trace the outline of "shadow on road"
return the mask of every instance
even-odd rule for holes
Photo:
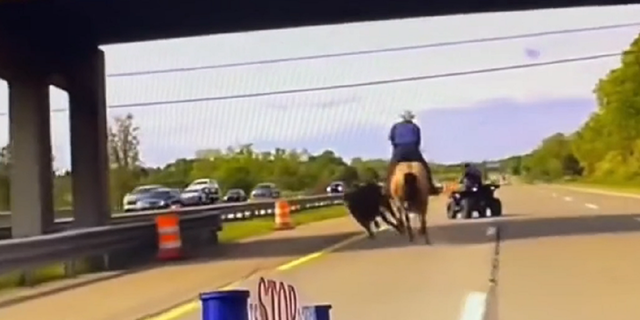
[[[526,214],[508,214],[502,218],[480,219],[461,221],[446,225],[432,226],[429,230],[432,242],[436,245],[467,245],[489,243],[495,238],[487,235],[487,230],[491,227],[500,227],[503,242],[508,241],[569,236],[626,233],[640,232],[640,222],[633,219],[639,215],[620,214],[614,215],[589,215],[566,217],[548,217],[542,218],[508,219],[513,217],[526,216]],[[224,244],[210,250],[203,256],[191,262],[210,259],[228,260],[294,256],[299,256],[323,249],[360,233],[354,232],[347,232],[330,235],[280,239],[270,239],[258,240],[244,243]],[[373,250],[387,248],[401,247],[411,245],[406,237],[399,235],[392,231],[386,231],[373,240],[361,240],[356,244],[340,249],[339,251]]]
[[[507,241],[585,235],[633,233],[640,232],[640,221],[633,220],[640,215],[619,214],[617,215],[590,215],[567,217],[530,218],[520,219],[498,218],[461,221],[446,225],[432,226],[429,230],[432,242],[436,245],[468,245],[490,243],[494,238],[486,234],[489,227],[500,227],[503,241]],[[330,235],[258,240],[241,243],[223,244],[209,247],[186,260],[169,263],[154,263],[132,266],[114,274],[52,288],[9,299],[0,299],[0,307],[4,307],[36,298],[88,285],[92,283],[118,278],[154,268],[176,265],[186,265],[217,261],[222,262],[246,259],[262,259],[278,257],[297,257],[321,250],[361,233],[357,232],[343,232]],[[417,245],[423,245],[421,238],[414,243],[409,243],[406,235],[399,235],[392,231],[385,231],[373,240],[364,239],[338,250],[338,252],[348,252],[400,248]],[[248,272],[247,276],[266,268],[272,268],[276,265],[261,265],[261,267]],[[510,214],[509,217],[521,216],[525,214]]]
[[[558,217],[517,219],[509,220],[502,218],[495,218],[483,220],[469,220],[451,224],[429,227],[430,237],[434,245],[468,245],[490,243],[496,238],[487,234],[489,227],[499,227],[503,242],[554,237],[581,236],[607,234],[640,233],[640,221],[633,220],[640,215],[619,214],[617,215],[588,215],[568,217]],[[390,235],[385,234],[374,240],[367,240],[339,250],[342,252],[404,247],[422,243],[422,238],[417,238],[415,244],[409,243],[407,237],[399,235],[394,232]],[[519,216],[523,214],[510,214],[511,217]]]

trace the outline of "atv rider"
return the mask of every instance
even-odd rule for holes
[[[430,168],[420,151],[421,139],[421,131],[418,125],[413,122],[415,115],[410,111],[405,111],[401,116],[401,121],[394,124],[391,129],[389,135],[389,139],[393,148],[392,155],[389,165],[387,176],[387,186],[390,186],[390,180],[395,170],[396,165],[401,161],[415,161],[420,162],[424,165],[425,169],[429,176],[429,188],[432,195],[438,194],[432,177]]]
[[[482,172],[477,168],[469,163],[464,163],[463,167],[464,169],[463,175],[460,180],[460,183],[465,190],[474,187],[478,187],[482,185]]]

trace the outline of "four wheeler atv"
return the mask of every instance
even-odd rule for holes
[[[495,191],[501,186],[497,184],[485,184],[483,185],[476,186],[467,190],[457,191],[453,191],[450,195],[447,205],[447,215],[449,219],[455,219],[459,213],[465,219],[469,219],[473,218],[473,212],[478,212],[479,217],[498,217],[502,215],[502,204],[500,200],[495,197]]]

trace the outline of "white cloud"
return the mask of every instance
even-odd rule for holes
[[[420,110],[436,107],[464,107],[486,99],[505,98],[519,100],[561,97],[590,97],[594,82],[619,63],[617,58],[596,61],[424,81],[299,94],[109,110],[112,116],[132,111],[142,129],[142,139],[149,163],[156,163],[152,150],[187,150],[263,140],[289,141],[319,135],[360,124],[389,124],[404,109]],[[326,86],[482,69],[531,62],[525,53],[527,47],[540,51],[538,62],[619,51],[625,48],[638,33],[638,28],[629,28],[487,43],[463,45],[374,55],[159,75],[127,78],[111,78],[108,82],[108,104],[118,105],[142,102],[214,97]],[[108,73],[196,66],[423,44],[634,22],[640,15],[640,5],[623,7],[569,9],[414,19],[224,35],[113,46],[106,47]],[[53,115],[54,150],[60,166],[68,166],[68,120],[65,112]],[[53,109],[67,108],[65,94],[52,92]],[[6,112],[6,88],[0,87],[0,112]],[[0,130],[0,144],[7,141],[7,130]],[[0,117],[0,125],[8,127],[6,117]]]

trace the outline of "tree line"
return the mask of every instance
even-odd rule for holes
[[[543,140],[539,146],[529,154],[505,159],[504,162],[514,174],[521,174],[529,180],[551,181],[556,180],[578,180],[600,183],[630,185],[640,185],[640,35],[621,56],[621,66],[612,70],[596,84],[594,91],[598,108],[576,132],[569,134],[557,133]]]
[[[277,184],[285,193],[290,192],[311,194],[324,192],[327,185],[333,181],[343,181],[348,184],[360,181],[379,181],[385,174],[388,162],[381,159],[364,159],[358,158],[348,161],[329,150],[313,155],[305,150],[287,150],[279,148],[269,151],[258,151],[250,144],[220,149],[199,150],[192,158],[178,159],[162,167],[149,167],[142,163],[139,150],[140,143],[139,136],[140,128],[136,125],[132,114],[121,117],[115,117],[108,131],[108,140],[110,171],[110,188],[111,200],[114,210],[120,209],[123,196],[137,186],[147,184],[160,184],[168,187],[183,188],[195,179],[204,178],[216,179],[224,190],[239,188],[249,192],[257,183],[270,182]],[[10,210],[10,173],[11,159],[9,146],[4,146],[0,152],[0,211]],[[54,200],[56,208],[72,207],[71,186],[71,172],[55,173],[54,184]]]
[[[289,192],[307,194],[316,194],[324,192],[328,184],[334,181],[343,181],[348,185],[358,182],[381,181],[386,177],[388,160],[355,158],[348,161],[330,150],[314,154],[304,150],[287,150],[279,148],[269,151],[258,151],[251,144],[247,144],[223,149],[210,149],[197,151],[193,158],[181,158],[161,167],[147,167],[141,162],[139,131],[133,116],[129,114],[122,117],[115,117],[108,131],[108,142],[110,170],[110,193],[113,210],[121,209],[122,198],[136,186],[148,184],[158,184],[174,188],[183,188],[195,179],[204,178],[217,179],[224,191],[233,188],[239,188],[249,192],[257,183],[270,182],[277,184],[284,194]],[[10,207],[10,169],[11,163],[10,148],[6,146],[0,150],[0,211],[8,211]],[[56,208],[68,208],[72,206],[73,200],[71,194],[71,172],[54,173],[54,203]],[[458,175],[460,164],[444,165],[432,164],[433,173],[446,180]]]

